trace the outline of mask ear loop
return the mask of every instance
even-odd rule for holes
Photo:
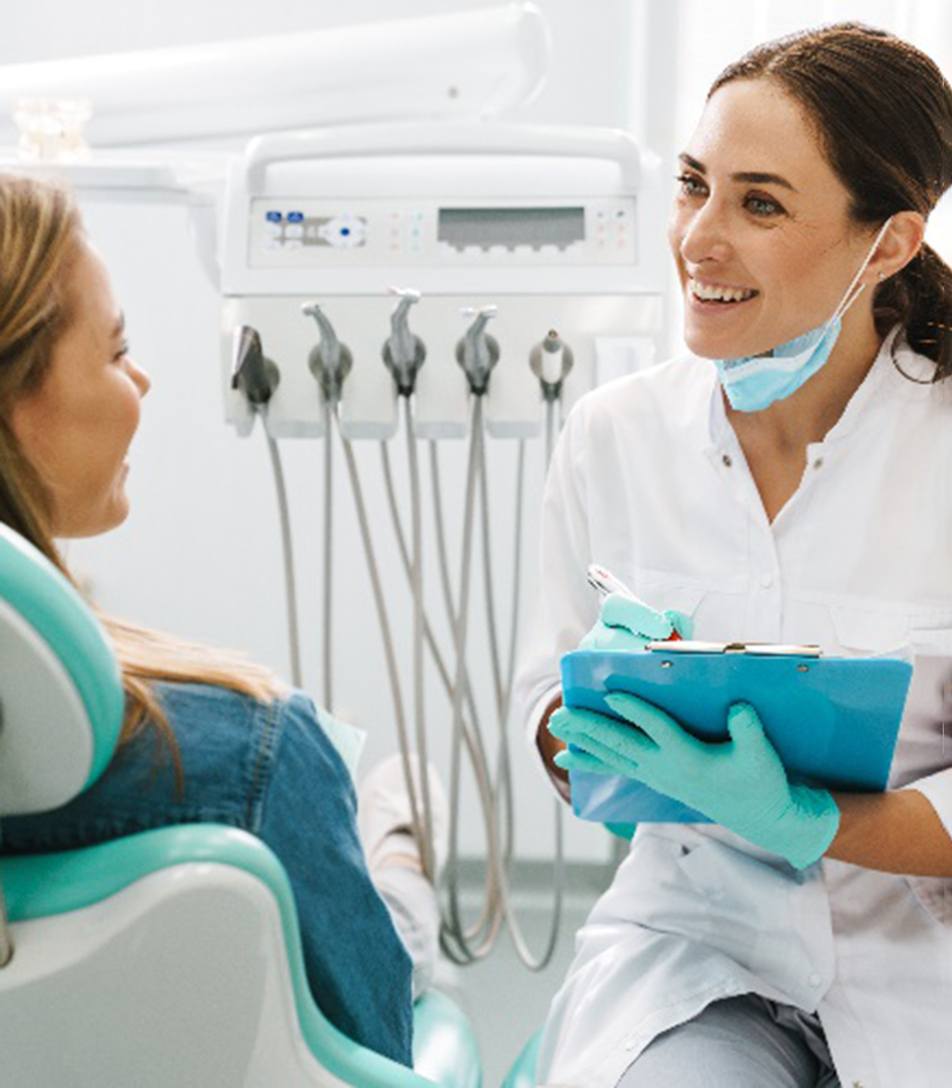
[[[841,301],[830,320],[830,324],[842,317],[862,293],[866,285],[858,282],[874,256],[893,218],[891,215],[882,226],[859,269],[851,281]]]

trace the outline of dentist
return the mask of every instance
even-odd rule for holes
[[[540,1052],[538,1082],[589,1088],[843,1086],[866,1088],[946,1085],[952,1057],[952,743],[945,736],[952,663],[952,272],[923,240],[926,217],[952,182],[952,90],[932,60],[900,39],[858,24],[840,24],[763,45],[726,69],[716,80],[681,161],[669,237],[685,300],[684,334],[690,355],[593,391],[570,414],[553,461],[545,497],[541,591],[517,690],[534,745],[563,798],[571,766],[630,775],[706,813],[713,824],[640,825],[611,886],[578,934],[575,958],[549,1012]],[[789,781],[751,706],[732,708],[725,744],[696,743],[670,716],[631,696],[612,706],[642,732],[600,715],[560,709],[559,658],[579,644],[637,647],[683,622],[669,613],[648,615],[609,597],[599,618],[584,575],[591,561],[605,563],[643,599],[688,616],[698,639],[820,643],[827,654],[912,653],[914,672],[888,791],[877,795],[831,793]]]

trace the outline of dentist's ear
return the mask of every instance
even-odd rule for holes
[[[925,229],[925,219],[920,213],[909,210],[896,213],[890,218],[889,227],[885,232],[875,253],[869,263],[863,278],[866,282],[875,285],[889,278],[902,270],[919,252],[924,239]]]

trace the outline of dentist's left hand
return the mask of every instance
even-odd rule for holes
[[[783,856],[800,870],[823,856],[839,828],[839,808],[828,791],[791,782],[753,707],[741,702],[730,706],[727,723],[729,741],[706,743],[686,732],[677,721],[656,706],[625,692],[605,696],[609,706],[625,723],[591,711],[562,708],[550,717],[548,730],[571,746],[554,758],[562,769],[625,775],[700,812],[757,845]]]

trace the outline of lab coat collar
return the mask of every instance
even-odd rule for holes
[[[914,352],[904,340],[901,326],[897,324],[888,332],[868,373],[849,401],[842,415],[820,443],[811,444],[811,450],[837,444],[850,436],[861,421],[871,418],[878,398],[900,395],[908,397],[926,396],[933,386],[910,381],[904,374],[921,382],[929,382],[934,368],[932,361]],[[718,452],[735,445],[736,439],[725,410],[723,392],[717,377],[716,370],[711,363],[710,410],[708,416],[709,431],[705,443],[710,451]]]

